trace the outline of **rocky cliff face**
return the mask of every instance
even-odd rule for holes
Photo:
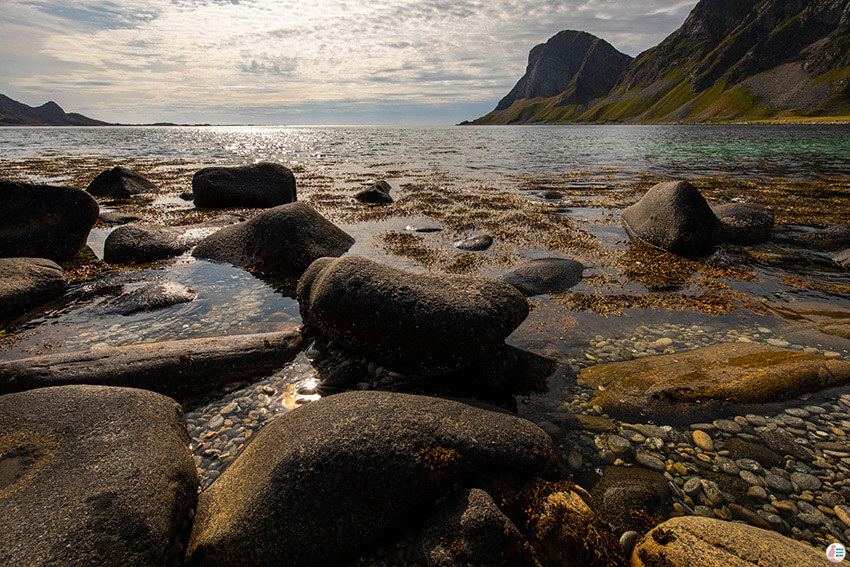
[[[15,125],[30,126],[46,125],[65,126],[91,126],[108,125],[108,123],[92,119],[76,113],[66,113],[60,106],[53,102],[48,102],[38,107],[32,107],[14,100],[0,93],[0,126],[6,125],[11,126]]]

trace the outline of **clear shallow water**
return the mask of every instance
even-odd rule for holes
[[[789,176],[797,178],[850,175],[850,125],[573,125],[569,126],[417,127],[223,127],[0,128],[0,158],[15,159],[48,155],[89,155],[121,158],[183,159],[202,163],[274,160],[290,164],[355,163],[404,163],[452,173],[475,174],[545,175],[613,168],[625,175],[648,173],[673,176]]]

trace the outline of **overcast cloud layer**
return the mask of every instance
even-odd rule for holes
[[[679,26],[697,1],[668,0],[314,0],[310,2],[283,0],[0,0],[0,92],[32,105],[53,99],[67,109],[109,121],[136,122],[160,121],[274,124],[307,124],[452,123],[488,112],[524,72],[529,49],[563,29],[587,30],[633,56],[657,43]]]

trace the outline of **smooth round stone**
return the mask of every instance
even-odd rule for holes
[[[765,477],[765,481],[769,489],[779,492],[785,493],[789,493],[793,491],[793,486],[791,482],[777,475],[768,473]]]
[[[731,434],[735,434],[739,433],[743,430],[742,426],[734,421],[725,419],[718,419],[713,422],[717,429],[723,432]]]
[[[628,452],[631,450],[631,446],[630,442],[626,439],[618,435],[612,435],[607,438],[608,447],[616,454],[620,455]]]
[[[683,487],[683,490],[685,494],[693,498],[700,493],[702,489],[702,485],[698,477],[692,477],[686,481]]]
[[[768,500],[768,494],[766,490],[760,486],[754,485],[749,487],[747,494],[749,497],[758,499],[763,500]]]
[[[693,439],[695,444],[701,449],[705,451],[714,451],[714,446],[712,438],[705,431],[699,430],[695,430],[693,433]]]
[[[695,423],[690,426],[690,429],[696,431],[712,431],[717,430],[713,423]]]
[[[630,557],[633,550],[636,544],[641,537],[639,533],[635,531],[628,531],[621,534],[619,542],[622,550],[625,557]]]
[[[707,499],[715,506],[721,506],[725,498],[722,493],[718,485],[712,481],[703,479],[701,481],[701,485]]]
[[[729,475],[738,476],[740,472],[740,468],[731,461],[727,461],[720,464],[720,467],[723,472]]]
[[[753,472],[757,472],[763,469],[761,466],[756,460],[744,458],[742,459],[738,459],[735,463],[739,468],[745,471]]]
[[[782,339],[772,338],[766,340],[767,344],[777,347],[781,348],[785,348],[791,345],[789,342]]]
[[[210,429],[216,429],[222,426],[224,422],[224,418],[220,415],[214,417],[208,422],[207,427]]]
[[[793,501],[787,500],[783,500],[781,501],[774,501],[773,506],[781,513],[788,516],[793,515],[799,513],[796,505]]]
[[[636,456],[636,461],[643,467],[659,472],[663,472],[667,469],[665,463],[661,460],[653,456],[646,453],[638,453]]]
[[[745,417],[749,423],[751,425],[755,427],[761,427],[766,425],[767,421],[763,416],[752,414],[747,414]]]
[[[805,428],[805,422],[803,419],[787,414],[780,414],[775,417],[776,421],[784,424],[790,427],[797,428]]]
[[[677,462],[673,464],[673,469],[676,474],[680,476],[684,476],[687,475],[687,469],[682,463],[678,462]]]
[[[836,505],[833,509],[837,517],[845,526],[850,527],[850,507],[843,505]]]
[[[788,408],[784,410],[785,413],[794,417],[801,418],[807,418],[811,416],[810,412],[805,409],[801,408]]]
[[[651,450],[660,451],[664,448],[664,444],[663,440],[657,437],[651,437],[645,441],[644,445]]]
[[[663,337],[658,339],[650,345],[657,348],[661,348],[669,346],[673,344],[673,340],[667,337]]]
[[[743,480],[749,484],[754,485],[762,485],[762,479],[758,476],[751,472],[747,470],[742,470],[739,475]]]
[[[715,517],[714,513],[711,508],[703,505],[698,505],[694,507],[694,512],[698,515],[704,517],[711,518]]]
[[[799,486],[801,490],[817,491],[822,486],[822,482],[816,477],[807,473],[795,472],[791,474],[791,481]]]

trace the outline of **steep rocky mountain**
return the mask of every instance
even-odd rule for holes
[[[58,126],[97,126],[108,125],[108,123],[97,120],[75,113],[67,113],[58,105],[51,101],[37,107],[32,107],[14,100],[0,93],[0,126],[39,126],[43,125]]]
[[[850,0],[701,0],[682,26],[657,46],[641,54],[629,64],[606,95],[587,102],[542,94],[514,99],[509,106],[502,106],[473,123],[588,122],[620,121],[625,122],[674,122],[740,120],[794,117],[850,116]]]

